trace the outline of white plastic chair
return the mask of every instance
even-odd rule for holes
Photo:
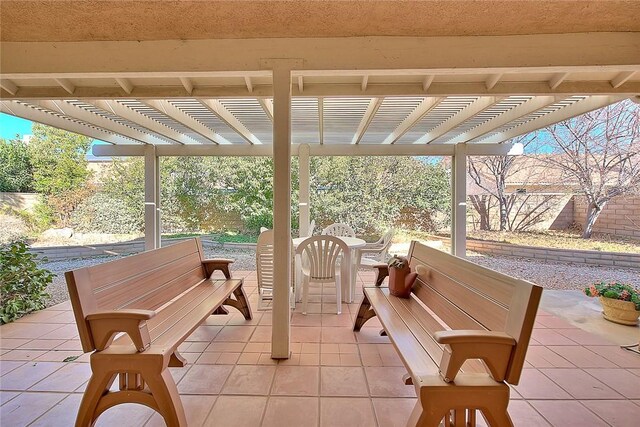
[[[309,237],[299,244],[296,250],[296,258],[299,258],[302,276],[302,292],[303,314],[307,313],[309,286],[310,282],[321,283],[335,283],[336,291],[336,298],[337,314],[341,314],[342,293],[341,284],[341,277],[348,277],[350,262],[350,254],[347,245],[337,237],[325,235]]]
[[[266,229],[259,235],[256,247],[256,263],[258,282],[258,310],[267,310],[271,309],[271,303],[273,299],[273,287],[274,283],[273,276],[273,252],[274,248],[273,239],[273,230]],[[295,308],[294,292],[292,288],[290,299],[292,308]]]
[[[305,235],[300,234],[299,238],[300,237],[308,237],[312,236],[315,228],[315,220],[312,220],[309,225],[308,228],[307,234]]]
[[[322,232],[323,235],[337,236],[350,237],[356,237],[355,231],[348,225],[343,223],[335,223],[325,228]]]
[[[389,229],[379,240],[373,243],[369,243],[363,248],[359,249],[361,257],[359,267],[370,267],[377,264],[386,262],[387,255],[393,239],[394,233],[394,229]]]

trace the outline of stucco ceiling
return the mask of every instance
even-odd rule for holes
[[[26,1],[4,0],[0,4],[0,40],[5,41],[65,41],[206,39],[229,38],[398,36],[436,36],[497,35],[640,31],[640,1],[593,0],[571,1],[466,1],[444,0],[420,1],[315,1],[304,0],[290,1],[95,1]]]

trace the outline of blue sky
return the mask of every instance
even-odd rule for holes
[[[16,134],[20,134],[20,139],[24,135],[31,135],[31,129],[32,123],[31,121],[20,118],[2,113],[0,113],[0,137],[6,139],[11,139],[15,138]]]

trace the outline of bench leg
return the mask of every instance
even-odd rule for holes
[[[96,372],[94,371],[91,376],[84,393],[78,412],[75,425],[77,427],[88,427],[93,426],[96,420],[99,415],[96,410],[102,397],[109,389],[114,381],[117,374],[110,372]]]
[[[368,320],[376,315],[374,310],[371,307],[371,305],[365,293],[359,308],[357,316],[354,324],[353,331],[360,331],[361,328]]]
[[[146,382],[150,389],[158,408],[158,412],[162,415],[168,427],[186,427],[187,425],[185,414],[175,382],[168,369],[164,369],[159,376],[157,373],[147,376]]]
[[[242,313],[246,320],[252,320],[252,313],[245,293],[241,283],[239,287],[234,290],[233,294],[235,297],[235,299],[230,297],[226,299],[223,303],[223,305],[228,305],[233,307],[237,309]]]
[[[513,427],[512,421],[507,411],[507,407],[503,405],[501,406],[496,405],[492,407],[487,408],[483,408],[482,411],[490,427]]]
[[[438,427],[443,418],[448,414],[449,410],[439,411],[435,411],[435,408],[425,408],[424,409],[419,399],[415,405],[413,410],[407,423],[407,427]]]

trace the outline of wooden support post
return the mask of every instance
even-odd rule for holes
[[[451,237],[451,253],[455,256],[466,257],[466,186],[467,164],[467,144],[456,144],[453,158],[452,159],[451,180],[452,188],[452,214]]]
[[[299,236],[307,236],[309,231],[310,215],[310,158],[309,156],[310,148],[308,144],[301,144],[298,149],[299,169]]]
[[[156,150],[154,145],[148,145],[144,147],[144,158],[145,200],[144,218],[145,224],[145,250],[151,250],[159,247],[159,226],[158,222],[159,182],[158,158],[156,154]]]
[[[274,205],[273,213],[274,233],[274,281],[272,319],[272,359],[286,359],[290,357],[290,297],[291,275],[291,167],[291,77],[289,68],[274,66],[273,73],[273,90],[274,94],[273,109],[273,121]]]

